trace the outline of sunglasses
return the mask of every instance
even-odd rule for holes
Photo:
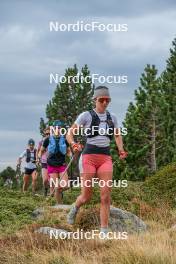
[[[50,133],[45,133],[46,136],[50,135]]]
[[[106,103],[110,103],[111,102],[111,98],[98,98],[98,102],[103,103],[105,100]]]

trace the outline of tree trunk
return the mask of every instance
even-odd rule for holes
[[[151,150],[151,165],[150,169],[152,173],[156,171],[156,126],[155,115],[153,112],[152,117],[152,121],[151,119],[152,124],[151,131],[151,145],[152,143]]]

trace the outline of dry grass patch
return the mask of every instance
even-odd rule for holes
[[[114,240],[110,241],[90,240],[58,240],[54,239],[50,240],[48,236],[39,234],[35,234],[26,230],[26,232],[19,233],[14,237],[9,238],[5,241],[0,241],[1,246],[0,255],[0,263],[18,264],[22,263],[53,264],[71,264],[69,263],[78,264],[80,263],[85,264],[98,264],[103,263],[108,264],[112,263],[123,264],[134,264],[138,263],[143,264],[176,264],[176,253],[175,249],[176,233],[175,231],[157,231],[152,230],[149,232],[138,235],[130,235],[127,240]]]

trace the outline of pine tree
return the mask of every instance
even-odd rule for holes
[[[165,139],[166,139],[164,152],[165,162],[166,163],[176,160],[176,37],[172,43],[172,47],[170,50],[170,56],[169,58],[166,62],[166,69],[163,73],[161,77],[162,81],[162,90],[164,95],[165,101],[165,106],[163,110],[163,118],[165,121]]]
[[[43,135],[44,135],[44,129],[46,128],[46,124],[43,118],[40,118],[40,134]]]
[[[158,163],[157,158],[157,151],[161,148],[162,144],[162,125],[161,110],[161,106],[163,99],[157,76],[157,71],[154,65],[147,65],[140,79],[140,87],[135,92],[135,103],[130,103],[127,112],[123,125],[127,128],[128,134],[124,138],[125,147],[126,147],[129,153],[129,157],[127,159],[126,165],[122,173],[126,175],[126,177],[132,180],[143,179],[148,175],[156,171]]]
[[[46,108],[46,115],[49,121],[56,119],[59,119],[66,123],[66,124],[70,126],[76,118],[78,114],[84,111],[91,109],[91,102],[93,90],[92,84],[90,78],[90,83],[86,83],[84,79],[81,83],[81,75],[85,78],[86,76],[90,76],[90,72],[87,65],[86,65],[82,68],[78,83],[72,82],[74,81],[69,82],[69,77],[73,77],[78,75],[78,69],[76,65],[75,64],[73,68],[68,68],[66,71],[64,76],[65,76],[67,81],[63,83],[63,82],[57,85],[53,98],[49,102]]]
[[[92,107],[92,97],[93,93],[94,85],[92,85],[91,78],[89,78],[90,72],[87,65],[82,68],[80,75],[76,65],[73,66],[75,67],[66,69],[64,77],[65,75],[66,82],[60,82],[57,86],[55,90],[54,95],[47,105],[46,110],[46,116],[49,122],[58,119],[64,122],[67,126],[71,126],[74,121],[78,115],[84,111],[90,110]],[[78,165],[78,161],[76,158],[74,161],[74,172],[72,176],[73,178],[77,178],[79,175]],[[77,136],[77,140],[83,143],[85,142],[85,137]],[[74,82],[74,76],[76,76],[79,75],[78,82]],[[43,119],[40,124],[43,126]],[[87,76],[87,80],[85,79]]]
[[[15,179],[16,173],[14,169],[9,166],[6,168],[1,172],[0,173],[0,178],[2,178],[4,182],[9,178],[10,179],[14,181]]]

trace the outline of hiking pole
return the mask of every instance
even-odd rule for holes
[[[15,177],[18,185],[20,186],[21,182],[21,178],[20,180],[21,176],[21,168],[19,164],[16,166],[16,177]]]
[[[70,167],[75,156],[75,154],[73,155],[72,156],[67,166],[62,175],[59,179],[58,184],[59,186],[59,184],[64,176],[65,176],[66,173]],[[52,196],[53,196],[57,187],[54,187],[54,188],[51,194],[49,195]]]
[[[75,155],[72,155],[72,156],[63,174],[60,178],[60,182],[61,181],[63,177],[66,173],[69,168],[70,167]]]
[[[112,163],[113,167],[118,161],[118,164],[120,164],[120,161],[125,164],[126,164],[126,160],[121,160],[117,159]]]
[[[113,165],[112,163],[113,167],[118,160],[116,159],[113,163]]]

